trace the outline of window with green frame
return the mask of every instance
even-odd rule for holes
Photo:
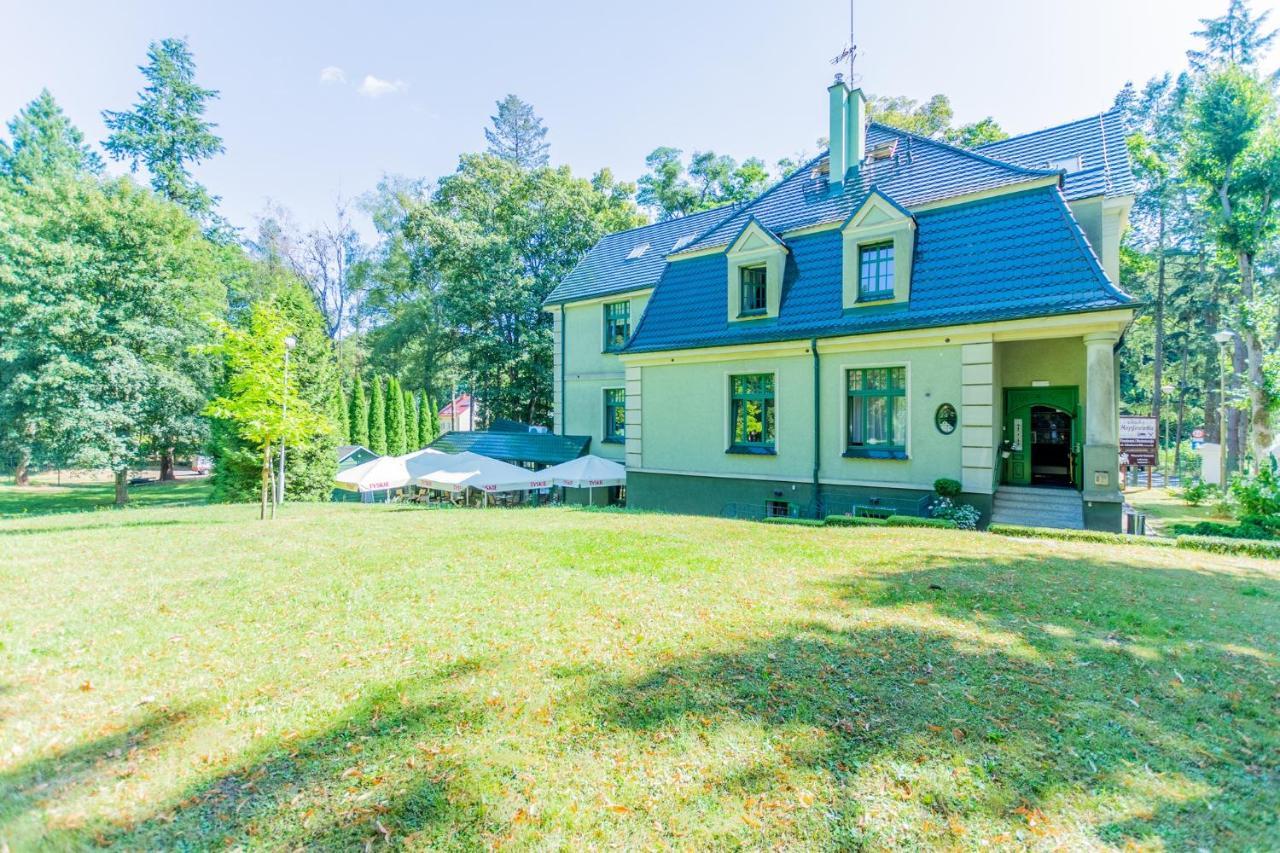
[[[847,440],[846,457],[906,459],[907,420],[906,373],[905,367],[851,369],[847,371]]]
[[[740,316],[746,316],[763,314],[767,312],[767,275],[765,266],[741,267],[740,272],[741,295],[740,300]]]
[[[775,379],[773,374],[747,374],[730,376],[731,414],[731,440],[729,452],[769,454],[774,453],[776,432]]]
[[[608,303],[604,304],[604,330],[605,352],[620,351],[628,341],[630,334],[630,325],[629,316],[630,302],[626,300],[617,302]]]
[[[859,247],[859,286],[858,295],[859,299],[868,301],[894,298],[894,243],[890,241]]]
[[[604,389],[604,442],[619,443],[625,441],[625,390],[620,388]]]

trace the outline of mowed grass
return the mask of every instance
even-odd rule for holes
[[[1125,496],[1126,501],[1147,515],[1147,524],[1150,530],[1162,535],[1176,535],[1178,526],[1191,526],[1202,521],[1217,521],[1228,523],[1232,522],[1231,515],[1219,513],[1212,502],[1193,507],[1180,498],[1177,489],[1159,488],[1149,489],[1130,487]]]
[[[565,509],[454,511],[350,505],[288,506],[276,523],[257,523],[252,506],[214,506],[0,520],[0,848],[398,846],[415,848],[538,847],[1093,847],[1280,848],[1280,572],[1263,562],[1170,549],[1095,546],[930,530],[790,528],[727,520]]]
[[[0,518],[58,513],[113,509],[115,500],[114,483],[107,481],[67,482],[59,485],[47,475],[42,475],[39,482],[23,487],[12,486],[12,478],[8,478],[9,485],[0,486]],[[134,509],[203,504],[208,500],[210,489],[208,478],[190,478],[176,481],[148,483],[129,487],[129,509]]]

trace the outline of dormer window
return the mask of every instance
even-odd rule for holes
[[[916,224],[913,215],[877,189],[872,189],[863,205],[842,226],[843,259],[842,264],[842,291],[843,307],[849,310],[909,301]]]
[[[777,317],[780,309],[787,251],[785,244],[774,234],[754,219],[750,219],[730,245],[727,252],[727,321],[732,322],[753,322]]]
[[[604,352],[616,352],[621,350],[626,344],[630,336],[630,325],[629,316],[630,302],[626,300],[604,304]]]
[[[740,268],[741,300],[740,316],[751,316],[763,314],[767,311],[768,306],[767,291],[767,268],[764,265]]]
[[[859,281],[858,298],[860,302],[890,299],[894,298],[894,245],[893,240],[859,247]]]

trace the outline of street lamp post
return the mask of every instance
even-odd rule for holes
[[[1226,388],[1226,365],[1230,363],[1226,354],[1228,345],[1233,341],[1235,335],[1232,331],[1223,329],[1214,334],[1213,338],[1220,346],[1220,392],[1219,433],[1219,485],[1225,494],[1227,483],[1227,411]]]
[[[277,488],[276,503],[281,506],[284,502],[285,488],[286,445],[284,434],[287,420],[287,406],[290,352],[296,347],[297,339],[291,335],[284,338],[283,394],[282,398],[281,445],[279,457],[279,474],[277,478]]]

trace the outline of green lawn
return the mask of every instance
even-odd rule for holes
[[[1130,487],[1125,496],[1126,501],[1147,515],[1147,523],[1150,529],[1162,535],[1176,535],[1178,525],[1190,526],[1202,521],[1213,521],[1230,522],[1232,517],[1219,514],[1211,503],[1198,506],[1187,505],[1177,494],[1177,490],[1160,488],[1147,490]]]
[[[205,506],[0,520],[0,847],[350,847],[388,842],[417,848],[532,847],[1017,847],[1280,848],[1280,571],[1259,561],[1170,549],[1101,546],[930,530],[779,527],[739,521],[562,509],[453,511],[353,505],[289,506],[275,523],[256,523],[252,506]]]
[[[69,482],[59,486],[45,477],[39,483],[19,488],[11,484],[0,486],[0,518],[105,509],[113,509],[115,497],[114,482]],[[129,487],[130,508],[177,506],[206,503],[209,493],[209,482],[207,478],[193,478],[172,482],[138,485]]]

